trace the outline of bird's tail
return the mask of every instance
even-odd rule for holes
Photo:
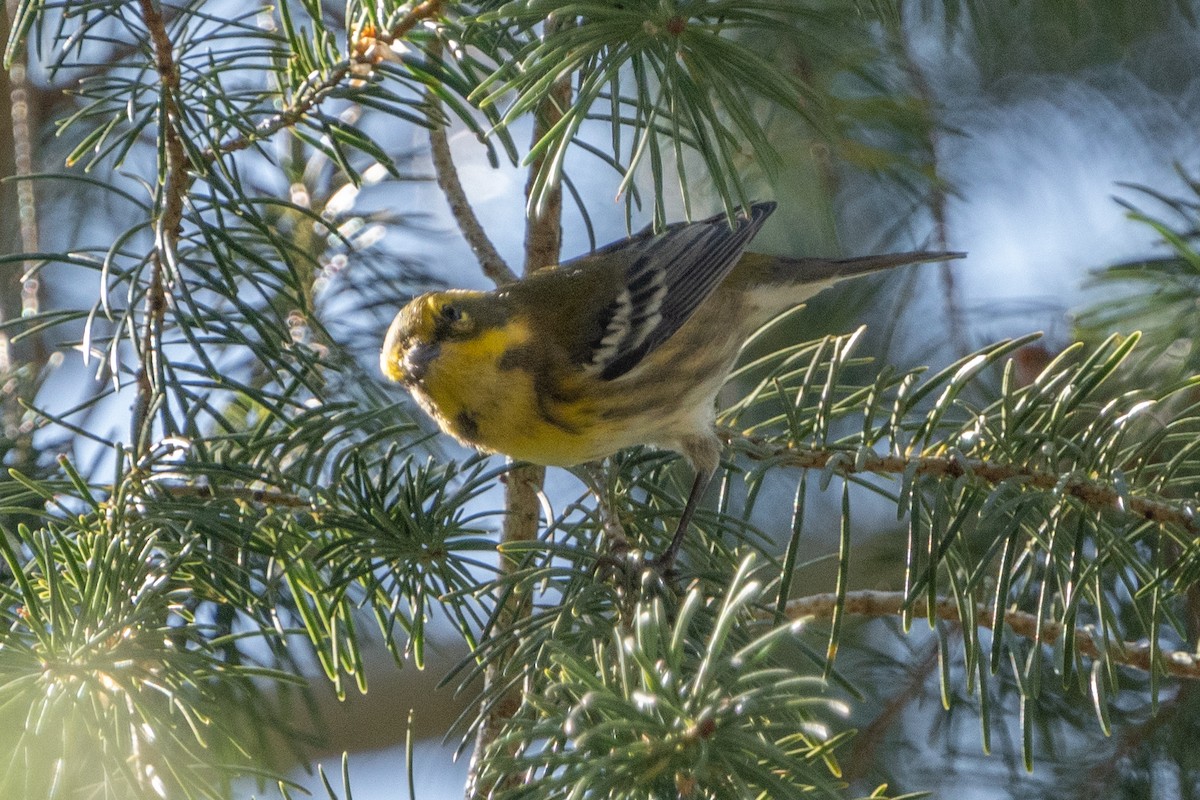
[[[907,264],[950,260],[963,257],[965,253],[942,251],[915,251],[841,259],[792,258],[745,252],[730,279],[735,284],[744,300],[745,323],[755,328],[784,310],[803,303],[823,290],[844,279],[881,271]]]
[[[807,284],[827,286],[843,279],[887,270],[901,265],[952,260],[965,257],[966,253],[947,251],[913,251],[907,252],[837,259],[770,257],[763,279],[763,283],[784,285]]]

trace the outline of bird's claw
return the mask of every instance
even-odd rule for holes
[[[664,585],[670,584],[678,575],[675,565],[674,553],[668,552],[654,558],[646,558],[642,551],[630,548],[626,543],[619,547],[613,547],[610,552],[597,557],[593,570],[593,574],[605,580],[610,580],[629,589],[637,581],[645,581],[648,577]]]

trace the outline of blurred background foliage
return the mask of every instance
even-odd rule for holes
[[[976,797],[1189,797],[1198,794],[1196,677],[1185,670],[1200,641],[1196,309],[1200,290],[1196,4],[1190,0],[802,0],[483,3],[289,0],[280,3],[9,0],[2,8],[7,70],[0,74],[0,589],[0,786],[15,797],[221,797],[394,796],[405,758],[419,796],[606,797],[897,796],[918,790]],[[730,449],[673,586],[605,569],[604,531],[616,521],[642,549],[658,552],[680,509],[690,475],[673,457],[637,449],[611,459],[601,506],[577,477],[552,470],[542,495],[540,538],[498,545],[506,466],[446,442],[375,366],[383,329],[406,299],[432,286],[487,284],[439,189],[428,129],[448,129],[456,174],[503,258],[518,264],[528,228],[564,187],[563,256],[571,256],[640,228],[772,196],[781,208],[754,248],[805,256],[921,248],[970,250],[970,259],[838,286],[758,336],[722,400]],[[847,600],[862,590],[901,590],[909,610],[874,619]],[[802,623],[788,610],[824,591],[829,609]],[[1004,620],[1008,611],[1039,621],[1043,644]],[[1145,665],[1130,667],[1120,641],[1144,645]],[[940,600],[974,623],[965,626],[932,611]],[[1084,630],[1086,640],[1047,634],[1053,624]],[[348,766],[312,771],[343,750]]]

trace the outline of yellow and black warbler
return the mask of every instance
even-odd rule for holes
[[[466,445],[542,465],[570,466],[603,458],[631,445],[650,444],[684,454],[696,471],[695,480],[671,544],[658,560],[660,568],[672,565],[695,507],[719,463],[721,444],[714,430],[716,397],[746,339],[761,325],[841,279],[909,263],[955,258],[957,253],[915,252],[835,260],[784,258],[744,252],[776,205],[761,201],[730,225],[725,215],[645,231],[493,291],[448,290],[424,294],[407,303],[389,327],[380,357],[383,374],[403,384],[444,430]]]

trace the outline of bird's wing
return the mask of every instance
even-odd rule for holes
[[[623,284],[599,316],[598,334],[583,352],[583,368],[608,381],[627,373],[647,355],[674,334],[729,273],[776,205],[772,201],[752,205],[749,216],[738,216],[732,229],[723,214],[698,222],[673,224],[656,235],[646,231],[569,263],[585,269],[618,259],[626,265]]]

